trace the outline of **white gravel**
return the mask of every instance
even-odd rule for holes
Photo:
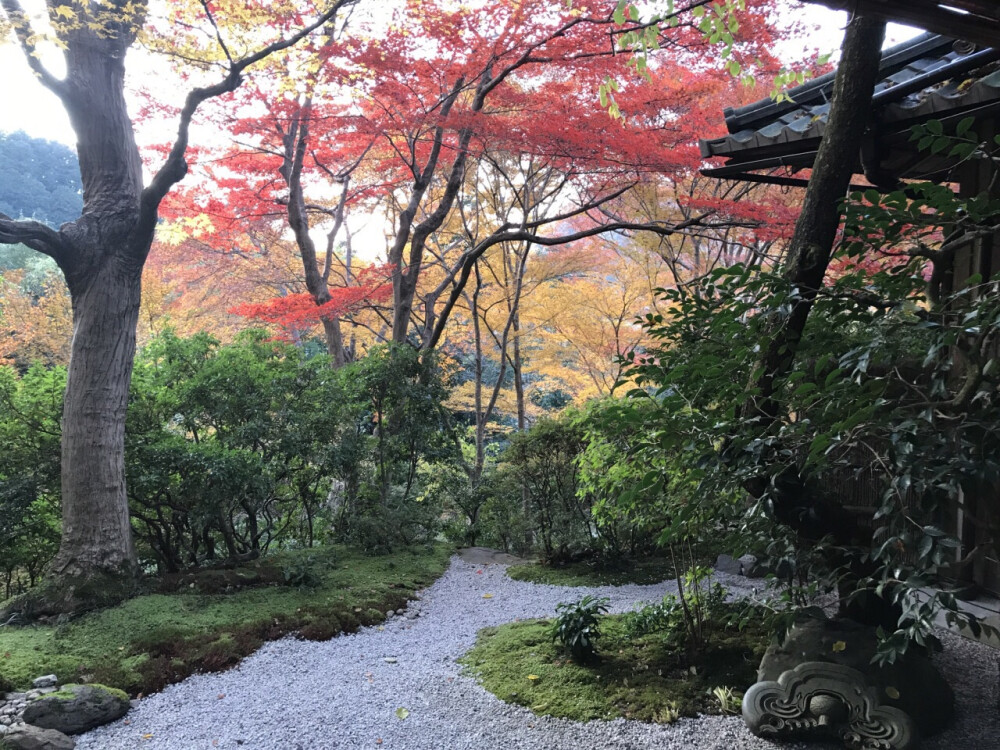
[[[464,675],[455,661],[473,645],[478,629],[525,618],[552,616],[557,602],[577,600],[587,592],[611,598],[612,611],[627,611],[640,601],[654,601],[676,589],[672,583],[586,589],[529,584],[508,579],[501,565],[475,566],[455,558],[447,572],[401,617],[324,643],[288,638],[268,644],[229,672],[195,676],[138,702],[126,719],[79,737],[78,750],[190,750],[219,748],[253,750],[345,750],[364,747],[398,750],[648,750],[758,750],[796,747],[765,742],[750,735],[739,717],[686,719],[664,727],[625,720],[579,723],[537,716],[523,708],[502,702]],[[932,750],[1000,749],[996,651],[955,638],[947,639],[951,648],[940,663],[959,696],[960,718],[955,728],[923,745]],[[716,577],[735,594],[749,593],[750,580],[721,574]],[[399,707],[410,712],[404,720],[397,717]]]

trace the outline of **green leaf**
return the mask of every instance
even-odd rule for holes
[[[405,720],[410,714],[409,710],[403,707],[396,708],[395,714],[399,720]]]

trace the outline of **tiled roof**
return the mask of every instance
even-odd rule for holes
[[[873,121],[879,131],[897,131],[919,121],[946,115],[951,116],[993,103],[1000,103],[1000,49],[975,50],[971,45],[958,46],[951,39],[937,35],[926,34],[884,52],[882,62],[883,77],[877,84],[873,98]],[[790,103],[765,99],[742,108],[724,112],[730,135],[700,142],[703,157],[721,156],[729,158],[728,165],[767,160],[775,167],[783,163],[807,167],[825,129],[834,77],[833,72],[789,91]]]

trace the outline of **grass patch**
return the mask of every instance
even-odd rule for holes
[[[707,649],[695,655],[668,646],[662,634],[628,637],[619,615],[602,618],[602,635],[598,643],[600,661],[585,667],[572,663],[552,640],[550,620],[520,622],[480,631],[476,645],[460,660],[485,688],[503,700],[524,706],[536,713],[580,721],[599,719],[608,720],[621,717],[666,724],[680,717],[722,713],[719,700],[712,692],[716,687],[729,687],[736,693],[735,710],[739,711],[739,696],[756,681],[756,671],[770,637],[762,624],[751,623],[742,631],[714,627]]]
[[[575,562],[557,566],[538,563],[528,563],[511,566],[507,569],[508,576],[515,580],[543,584],[566,586],[588,586],[638,584],[653,584],[674,578],[674,566],[669,559],[658,557],[651,557],[633,560],[616,560],[612,561],[590,560]]]
[[[38,675],[55,673],[61,682],[98,682],[135,694],[154,692],[197,671],[214,671],[230,667],[268,641],[296,631],[308,639],[322,640],[383,620],[385,612],[404,606],[416,590],[429,585],[446,569],[452,548],[443,544],[400,550],[390,556],[372,557],[342,546],[280,553],[241,569],[245,586],[236,586],[228,574],[219,594],[219,576],[213,572],[160,586],[171,593],[151,593],[134,598],[121,605],[87,615],[63,625],[0,629],[0,683],[24,690]],[[309,560],[314,587],[277,585],[275,571],[301,565],[304,557]]]

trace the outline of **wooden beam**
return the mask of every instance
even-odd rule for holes
[[[985,47],[996,47],[1000,38],[1000,5],[982,0],[951,0],[946,4],[938,4],[937,0],[803,0],[810,3],[823,5],[835,9],[879,17],[887,20],[898,21],[924,28],[930,31],[976,43]]]

